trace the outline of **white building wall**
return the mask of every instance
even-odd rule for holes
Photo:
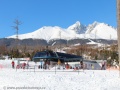
[[[103,61],[105,62],[105,70],[106,68],[106,63],[107,65],[106,60],[83,60],[84,65],[84,69],[93,70],[91,69],[96,70],[101,70]]]

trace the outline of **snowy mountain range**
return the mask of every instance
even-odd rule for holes
[[[117,30],[111,26],[108,25],[108,24],[96,22],[96,21],[92,24],[88,24],[90,25],[86,26],[82,24],[78,21],[76,23],[72,25],[65,29],[66,28],[62,28],[58,26],[53,26],[55,27],[49,26],[43,26],[43,27],[39,29],[34,31],[34,32],[23,34],[19,34],[19,39],[30,39],[28,38],[37,39],[44,39],[48,41],[54,39],[64,39],[66,40],[78,38],[83,38],[88,39],[86,38],[95,39],[109,39],[116,40],[117,38]],[[8,38],[16,38],[16,35],[11,36],[7,37]]]

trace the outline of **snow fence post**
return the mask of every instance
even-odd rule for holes
[[[34,73],[35,71],[35,64],[34,66]]]
[[[17,65],[16,67],[16,73],[17,71]]]
[[[56,73],[56,63],[55,65],[55,75]]]

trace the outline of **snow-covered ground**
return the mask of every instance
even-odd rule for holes
[[[19,70],[13,69],[11,67],[11,60],[7,60],[3,61],[4,60],[0,60],[0,90],[120,90],[120,82],[119,71],[115,70],[114,71],[112,70],[83,70],[85,71],[81,70],[77,71],[71,70],[57,70],[56,73],[54,69],[50,70],[40,70],[36,69],[34,73],[34,69],[30,69],[26,70],[18,69]]]

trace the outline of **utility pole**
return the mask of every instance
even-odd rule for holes
[[[118,48],[119,60],[119,78],[120,76],[120,0],[117,0],[117,29],[118,41]]]
[[[16,25],[12,26],[14,30],[15,28],[16,31],[16,48],[18,45],[18,35],[19,25],[21,25],[21,22],[17,19],[15,19],[14,24]]]
[[[60,41],[60,53],[61,51],[61,31],[59,31]]]
[[[97,29],[95,32],[95,42],[96,40]]]

